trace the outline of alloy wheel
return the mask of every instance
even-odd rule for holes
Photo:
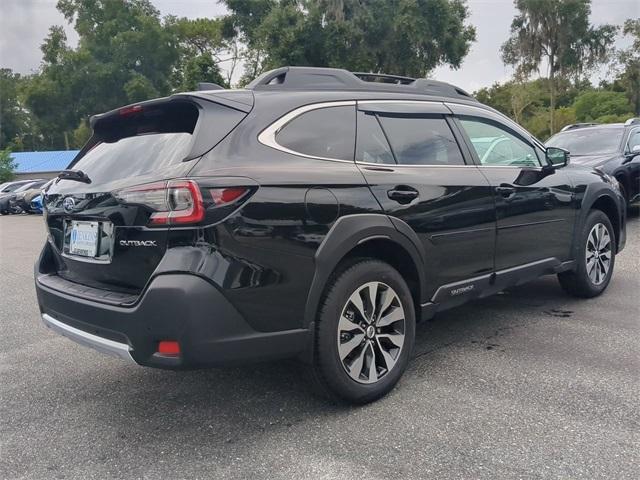
[[[349,298],[342,310],[338,325],[337,340],[339,356],[344,369],[354,381],[361,383],[370,384],[378,381],[390,372],[398,361],[405,339],[405,313],[397,293],[389,286],[381,282],[368,282],[355,290]]]
[[[607,277],[611,266],[612,254],[611,236],[605,225],[601,223],[597,223],[592,228],[588,236],[586,247],[586,270],[591,282],[595,285],[599,285],[603,283]]]

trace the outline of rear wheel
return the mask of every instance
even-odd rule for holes
[[[318,316],[313,368],[313,378],[322,393],[336,400],[358,403],[367,403],[384,395],[392,389],[404,372],[412,351],[415,337],[415,316],[413,302],[409,288],[399,273],[392,266],[377,260],[361,260],[344,268],[333,279],[323,300]]]
[[[594,297],[601,294],[605,290],[609,283],[612,275],[615,262],[615,234],[609,218],[600,210],[593,210],[589,214],[585,223],[581,236],[576,268],[572,271],[560,273],[558,277],[561,285],[565,291],[572,295],[587,298]]]

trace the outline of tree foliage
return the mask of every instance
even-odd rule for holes
[[[591,0],[514,0],[519,13],[514,19],[511,26],[511,37],[502,45],[502,56],[505,63],[516,67],[516,75],[525,79],[546,65],[549,81],[550,113],[550,130],[555,133],[554,115],[556,104],[556,78],[568,78],[572,76],[579,79],[585,72],[605,62],[609,57],[618,27],[610,25],[603,25],[598,27],[590,26]]]
[[[231,13],[228,22],[246,46],[246,75],[251,78],[266,69],[287,65],[325,66],[346,68],[354,71],[391,72],[396,74],[422,77],[440,64],[449,64],[455,68],[459,67],[475,37],[475,29],[465,23],[469,12],[464,0],[256,0],[249,2],[238,0],[223,0]]]
[[[0,183],[6,182],[14,179],[15,175],[14,173],[15,165],[11,156],[11,150],[8,148],[0,151]]]
[[[79,35],[78,46],[69,46],[63,27],[52,26],[42,44],[42,64],[35,75],[20,76],[7,69],[0,70],[0,148],[37,150],[81,147],[91,134],[87,117],[126,104],[196,88],[198,82],[211,82],[230,87],[237,67],[243,67],[242,86],[266,69],[289,65],[331,66],[358,71],[384,72],[412,76],[425,76],[438,65],[460,66],[475,38],[475,30],[468,22],[469,14],[465,0],[222,0],[229,13],[219,18],[195,18],[162,17],[150,0],[58,0],[57,7]],[[609,56],[615,26],[592,27],[589,22],[590,0],[514,0],[519,12],[512,24],[511,36],[501,49],[505,62],[516,66],[516,75],[508,82],[479,90],[476,97],[515,119],[542,138],[568,122],[619,119],[634,111],[640,116],[640,19],[629,19],[622,30],[634,44],[613,54],[613,78],[596,88],[584,80],[585,75]],[[547,67],[548,78],[529,78],[535,73]]]
[[[629,19],[624,23],[623,30],[623,34],[631,37],[632,43],[630,47],[618,52],[615,60],[618,65],[619,74],[616,80],[623,87],[626,94],[633,107],[634,114],[640,116],[640,19]]]

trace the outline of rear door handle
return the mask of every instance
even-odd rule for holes
[[[389,198],[401,204],[408,204],[419,196],[419,192],[412,187],[401,185],[395,187],[387,192]]]
[[[507,198],[513,196],[516,192],[516,191],[515,187],[506,185],[503,185],[496,187],[495,191],[503,197]]]

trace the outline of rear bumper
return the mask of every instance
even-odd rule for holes
[[[198,276],[187,274],[165,274],[156,277],[133,306],[123,306],[99,302],[92,298],[85,298],[80,294],[69,294],[70,289],[51,288],[51,282],[44,282],[43,275],[36,273],[36,288],[39,306],[45,324],[54,331],[85,346],[147,366],[175,369],[230,365],[290,357],[303,353],[309,343],[309,331],[302,329],[273,332],[260,332],[252,329],[237,311],[213,285]],[[162,356],[156,352],[160,340],[177,340],[180,344],[181,353],[178,357]]]

